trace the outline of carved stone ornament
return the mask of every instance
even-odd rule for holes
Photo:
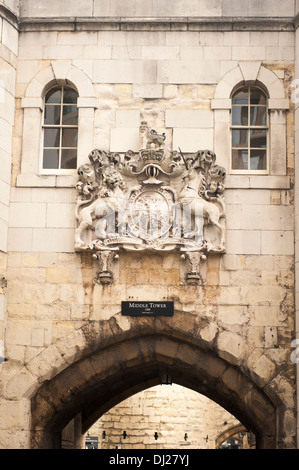
[[[199,264],[205,260],[208,253],[225,253],[225,227],[222,220],[225,216],[224,191],[225,169],[216,164],[216,156],[211,150],[204,150],[193,153],[183,154],[181,150],[165,152],[165,133],[159,134],[142,122],[140,128],[140,136],[141,148],[139,152],[110,153],[100,150],[93,150],[89,155],[89,162],[79,167],[77,188],[75,247],[76,251],[91,251],[100,264],[100,270],[97,282],[108,283],[113,282],[112,263],[119,251],[152,251],[156,252],[179,251],[188,265],[186,281],[194,284],[199,277]]]

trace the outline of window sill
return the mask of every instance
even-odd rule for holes
[[[64,174],[60,175],[54,174],[47,175],[39,174],[19,174],[17,178],[16,187],[40,187],[49,188],[56,187],[75,188],[78,178],[77,173],[75,170],[73,174]]]
[[[238,189],[242,188],[249,189],[291,189],[291,180],[289,176],[269,175],[243,175],[230,174],[226,176],[226,180],[225,184],[226,188],[231,189]]]

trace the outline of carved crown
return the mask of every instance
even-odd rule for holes
[[[156,162],[160,162],[164,160],[164,152],[163,150],[145,149],[147,150],[142,150],[140,151],[140,155],[142,159],[145,163]]]

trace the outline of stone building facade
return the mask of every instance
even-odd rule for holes
[[[285,0],[282,12],[280,1],[249,1],[245,4],[232,0],[153,0],[149,1],[89,0],[72,3],[67,0],[5,0],[0,2],[0,163],[0,342],[1,346],[0,385],[0,447],[5,448],[60,448],[63,429],[72,421],[74,429],[73,447],[82,447],[84,434],[108,410],[133,394],[165,382],[165,377],[210,398],[223,407],[255,435],[258,448],[296,448],[298,442],[296,383],[298,321],[296,315],[297,171],[297,152],[298,0]],[[161,245],[134,230],[133,237],[116,241],[101,233],[104,203],[111,205],[111,187],[102,187],[104,172],[109,166],[123,176],[134,201],[183,201],[179,186],[186,192],[193,176],[202,176],[195,200],[201,205],[204,243],[187,248],[171,231],[171,240],[160,237]],[[122,316],[121,302],[173,302],[173,316]],[[218,240],[219,202],[225,203],[220,225],[225,231],[225,243]],[[87,233],[87,238],[78,243],[78,226]],[[149,131],[143,144],[141,129],[144,122]],[[82,216],[86,213],[94,215],[92,222]]]

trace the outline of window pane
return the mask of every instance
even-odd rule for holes
[[[248,104],[249,100],[249,96],[248,89],[246,88],[244,89],[243,89],[234,94],[233,98],[232,99],[232,104]]]
[[[266,126],[267,124],[267,108],[263,106],[251,106],[250,109],[250,124],[253,126]]]
[[[268,116],[267,97],[265,93],[258,88],[249,86],[238,90],[232,98],[232,124],[235,128],[232,129],[232,169],[239,170],[267,170],[267,148]]]
[[[64,149],[62,150],[61,159],[61,168],[64,169],[75,169],[77,165],[77,150],[73,149]]]
[[[58,128],[45,128],[44,131],[44,147],[59,147],[60,145],[60,129]]]
[[[78,129],[76,128],[65,128],[63,129],[62,130],[62,147],[77,147],[77,141]]]
[[[234,129],[232,132],[232,146],[235,147],[248,147],[248,131],[246,130],[240,130]]]
[[[77,165],[77,151],[78,129],[78,112],[77,103],[78,95],[76,91],[69,87],[57,86],[48,91],[45,98],[44,121],[44,141],[43,164],[43,169],[75,169]]]
[[[256,104],[265,105],[266,103],[266,97],[260,90],[252,88],[250,91],[250,104]]]
[[[62,123],[64,125],[73,125],[78,123],[78,117],[77,106],[74,106],[71,105],[67,106],[63,106],[63,110]]]
[[[258,129],[254,130],[251,130],[250,133],[250,147],[253,148],[266,148],[267,144],[267,139],[266,130]]]
[[[56,87],[49,90],[49,91],[46,95],[45,102],[48,103],[61,103],[61,87]]]
[[[63,99],[63,103],[72,103],[76,104],[77,102],[78,94],[73,89],[69,88],[64,88]]]
[[[248,107],[238,106],[233,106],[232,109],[232,125],[242,125],[247,126],[248,124]]]
[[[44,149],[43,156],[43,168],[46,169],[58,169],[59,167],[59,149]]]
[[[247,170],[248,170],[248,150],[241,149],[237,150],[233,149],[232,154],[232,169]]]
[[[60,112],[61,108],[60,106],[52,105],[46,105],[45,108],[44,120],[44,124],[49,125],[58,124],[59,126],[60,122]]]
[[[267,166],[266,155],[266,150],[251,150],[250,159],[250,169],[253,170],[266,170]]]

